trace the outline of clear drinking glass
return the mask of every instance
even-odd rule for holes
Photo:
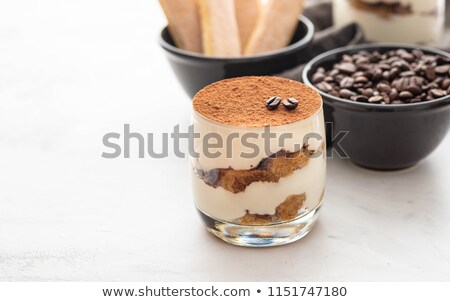
[[[192,118],[195,133],[199,134],[199,138],[194,141],[194,150],[199,154],[190,158],[194,202],[198,211],[209,231],[226,242],[243,246],[266,246],[286,244],[301,238],[307,234],[316,222],[323,198],[325,183],[326,165],[325,130],[323,112],[322,107],[308,118],[292,123],[275,127],[251,128],[226,125],[209,119],[194,110]],[[223,142],[222,147],[214,148],[213,152],[204,146],[205,137],[215,143]],[[241,138],[245,138],[258,148],[258,152],[251,148],[246,148]],[[272,139],[266,140],[264,133],[272,133]],[[282,140],[283,136],[292,136],[292,139]],[[229,137],[235,137],[230,143]]]
[[[341,26],[353,22],[359,23],[363,28],[368,40],[376,42],[408,43],[428,45],[441,42],[444,30],[445,16],[445,0],[333,0],[333,18],[336,25]]]

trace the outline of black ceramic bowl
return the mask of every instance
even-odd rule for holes
[[[311,77],[320,66],[327,69],[340,60],[343,54],[353,54],[363,50],[384,52],[395,49],[402,48],[411,50],[417,48],[428,54],[438,54],[443,56],[450,57],[449,53],[434,49],[410,45],[388,44],[369,44],[337,49],[325,53],[315,58],[307,64],[303,72],[303,81],[315,89],[321,94],[324,101],[325,121],[332,123],[334,135],[343,130],[349,132],[340,144],[349,157],[354,163],[368,168],[380,170],[393,170],[406,168],[414,165],[427,156],[441,143],[448,131],[450,124],[450,96],[422,103],[390,105],[359,103],[333,96],[319,90],[311,83]],[[331,133],[327,132],[329,142]]]
[[[159,40],[160,44],[165,51],[168,59],[177,77],[187,94],[192,97],[201,89],[210,84],[223,79],[244,76],[271,75],[285,71],[306,62],[310,59],[309,52],[309,46],[312,41],[314,33],[314,25],[305,16],[299,17],[299,23],[291,43],[289,46],[275,51],[253,56],[230,58],[209,57],[204,55],[182,50],[175,46],[167,27],[163,29]]]

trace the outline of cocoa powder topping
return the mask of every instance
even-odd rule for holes
[[[268,126],[279,126],[293,123],[308,118],[318,111],[322,105],[322,100],[319,94],[311,88],[299,82],[287,79],[275,77],[242,77],[240,78],[228,79],[210,85],[201,90],[194,98],[193,103],[194,110],[201,115],[216,122],[229,125],[254,128],[258,128]],[[286,110],[281,106],[270,112],[266,106],[266,101],[273,96],[278,96],[283,99],[287,99],[292,98],[298,100],[298,106],[292,110]]]

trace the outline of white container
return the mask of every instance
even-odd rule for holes
[[[409,43],[426,45],[435,44],[441,42],[444,30],[445,16],[445,0],[333,0],[333,16],[335,25],[342,26],[352,22],[359,23],[364,29],[367,39],[374,42],[388,42]]]

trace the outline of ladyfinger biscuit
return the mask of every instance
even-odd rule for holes
[[[190,51],[201,53],[202,49],[201,33],[200,20],[198,12],[196,0],[159,0],[169,24],[169,29],[175,43],[179,48]]]
[[[262,53],[282,48],[288,45],[292,38],[298,23],[298,18],[303,10],[304,4],[304,0],[269,0],[257,23],[256,27],[250,38],[249,43],[245,46],[244,55],[250,55]]]
[[[234,0],[198,0],[198,4],[200,12],[203,46],[203,51],[205,55],[223,57],[241,56],[241,48],[239,36],[239,32],[235,13]]]
[[[238,24],[240,36],[241,48],[243,49],[247,44],[250,37],[254,29],[261,12],[261,0],[234,0],[235,6],[236,16]]]

